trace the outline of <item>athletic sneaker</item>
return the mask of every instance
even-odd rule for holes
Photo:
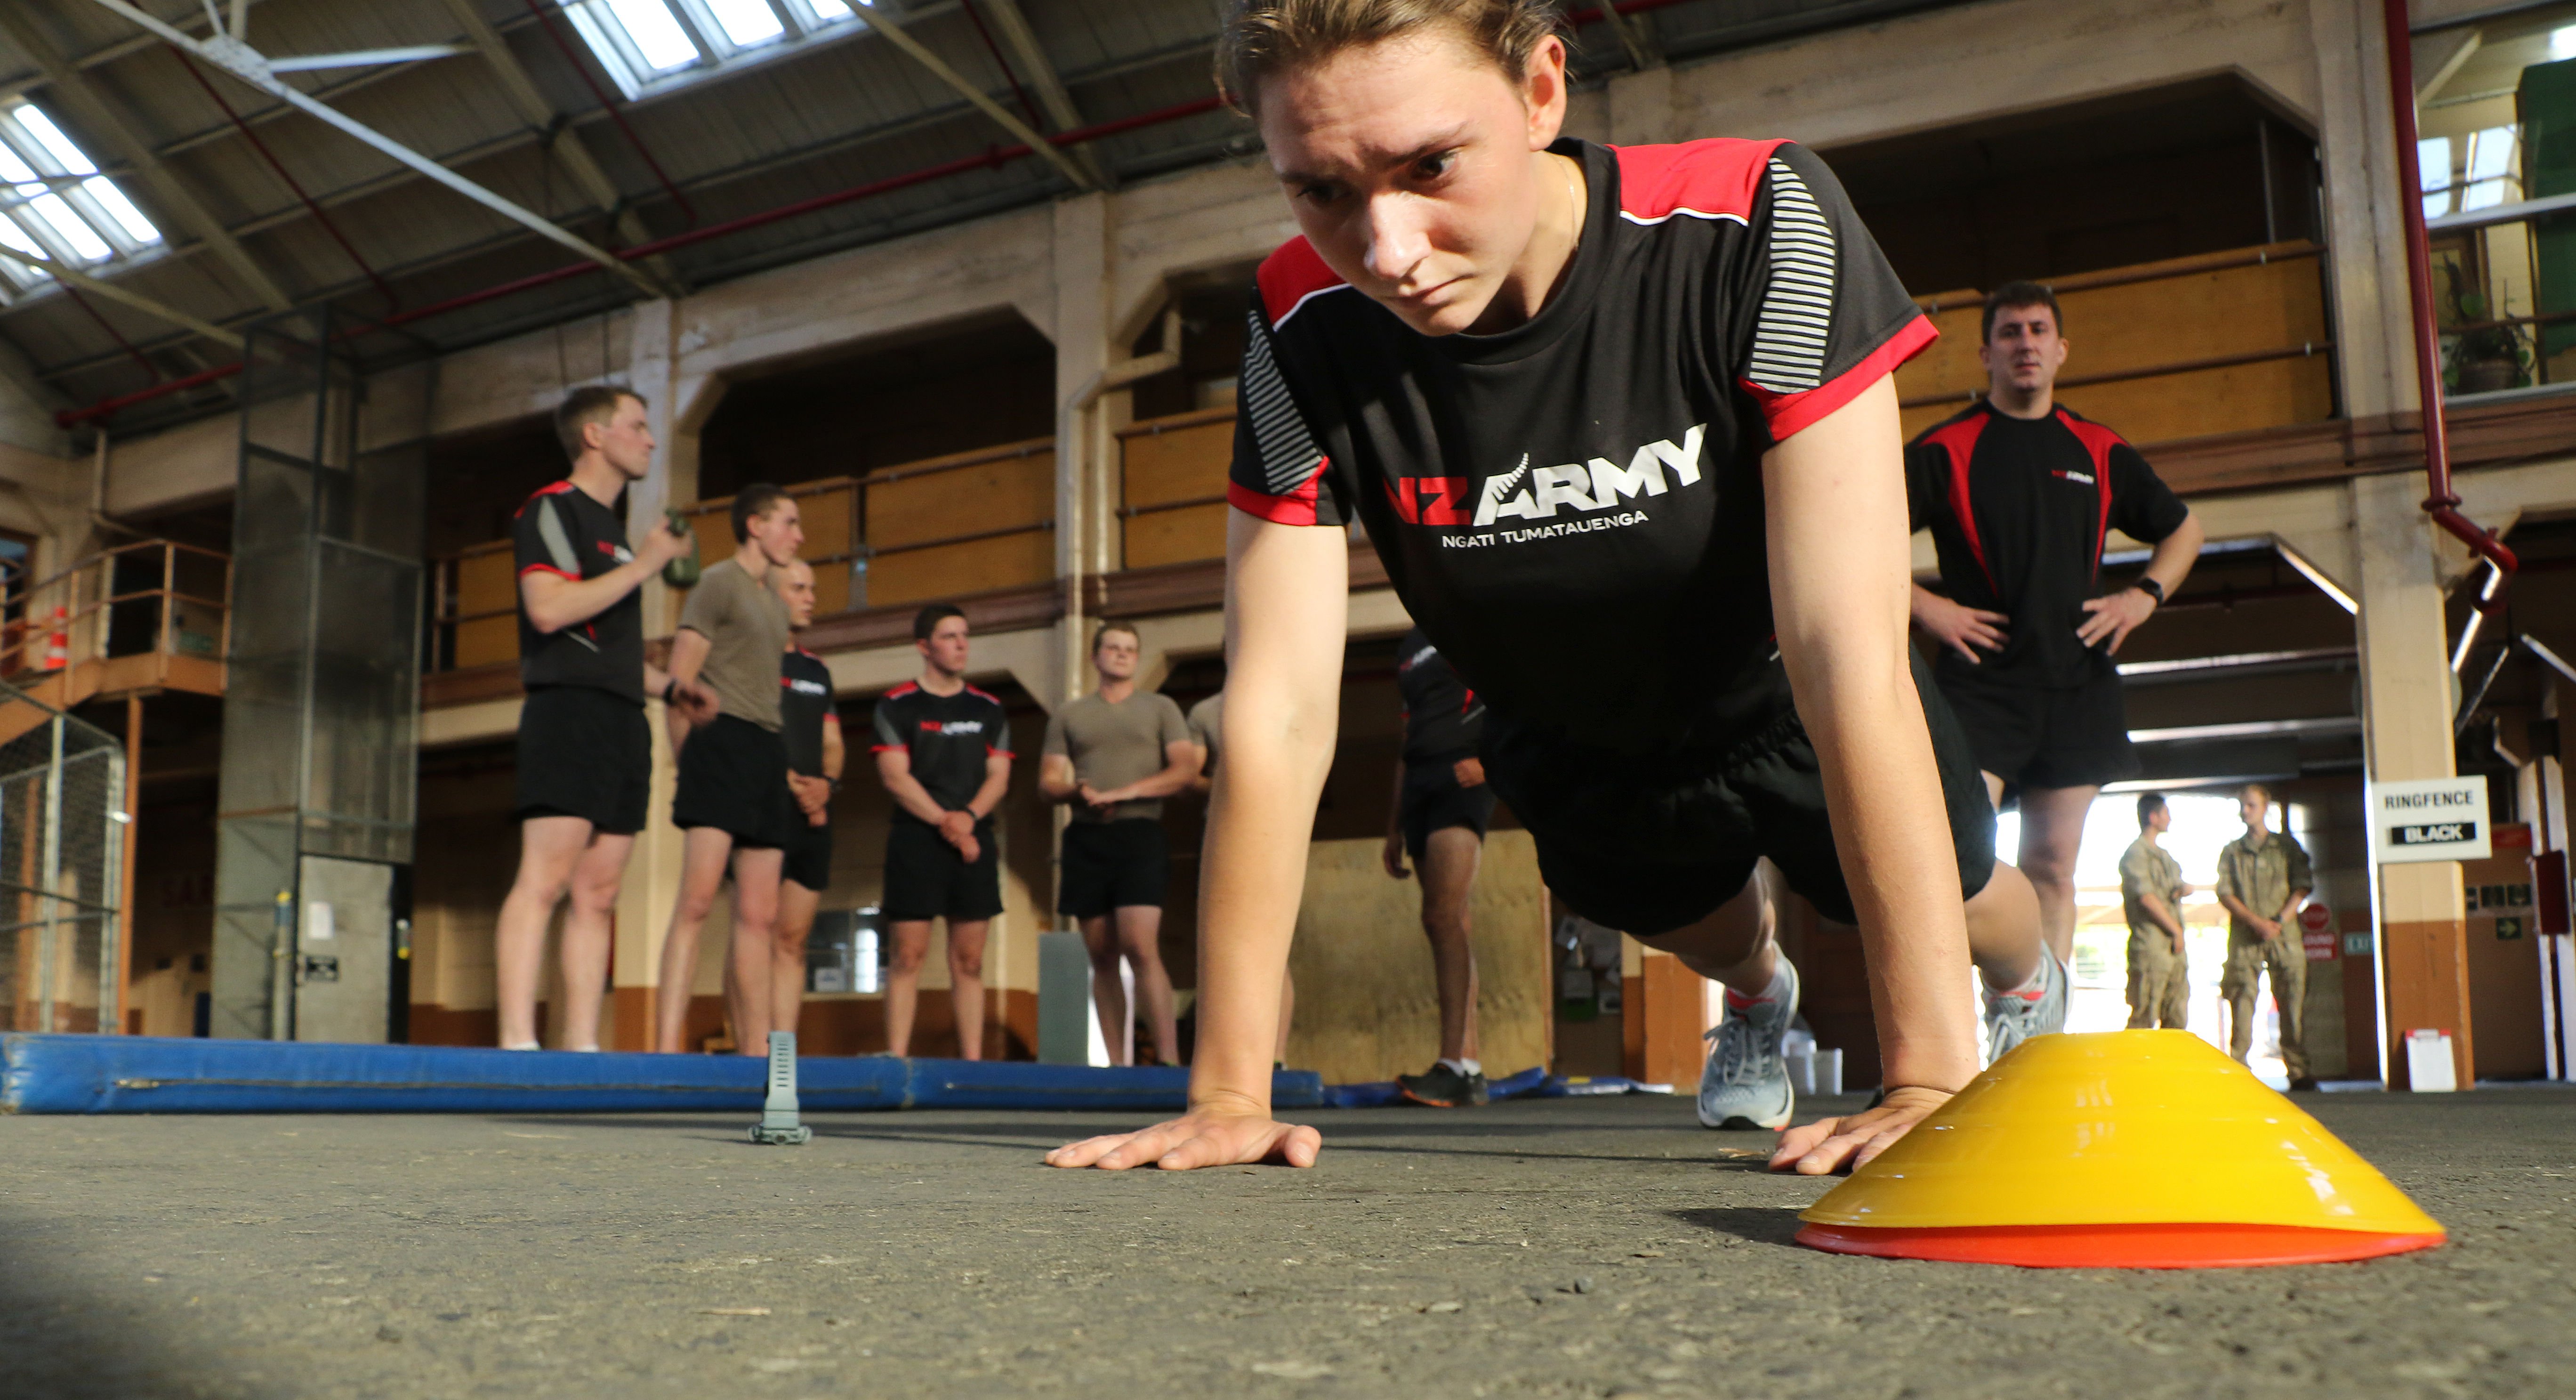
[[[1787,990],[1778,999],[1740,1008],[1729,995],[1723,1022],[1704,1037],[1712,1042],[1698,1091],[1697,1116],[1703,1126],[1713,1129],[1785,1128],[1791,1119],[1795,1100],[1784,1053],[1785,1042],[1798,1008],[1798,978],[1794,967],[1784,959],[1778,964]]]
[[[2015,1047],[2036,1036],[2063,1031],[2070,996],[2070,982],[2066,969],[2051,950],[2046,956],[2039,988],[2031,990],[1999,993],[1987,988],[1985,1018],[1988,1046],[1987,1064],[1991,1065]]]
[[[1480,1072],[1464,1073],[1445,1063],[1436,1062],[1431,1068],[1418,1075],[1398,1075],[1397,1082],[1402,1097],[1414,1103],[1436,1107],[1480,1106],[1488,1102],[1487,1080]]]

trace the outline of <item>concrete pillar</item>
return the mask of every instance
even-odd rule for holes
[[[1655,144],[1708,136],[1746,134],[1723,132],[1696,132],[1676,134],[1672,68],[1661,64],[1651,68],[1619,74],[1609,80],[1609,143],[1616,145]]]
[[[2444,618],[2445,574],[2431,524],[2419,507],[2425,484],[2417,473],[2361,477],[2351,484],[2359,579],[2357,628],[2362,670],[2364,734],[2369,775],[2380,782],[2450,777],[2455,774],[2452,723],[2455,703]],[[2473,1083],[2474,1062],[2466,961],[2466,919],[2461,871],[2454,861],[2381,866],[2377,892],[2383,1070],[2391,1089],[2407,1087],[2403,1039],[2410,1029],[2440,1028],[2453,1036],[2457,1083]]]
[[[2337,364],[2345,414],[2356,418],[2416,409],[2418,401],[2411,362],[2412,333],[2387,62],[2379,0],[2310,0],[2308,10],[2319,74],[2319,137],[2323,167],[2323,198]]]
[[[1058,408],[1056,538],[1058,577],[1068,581],[1095,577],[1110,565],[1102,546],[1100,478],[1111,442],[1093,405],[1084,404],[1110,363],[1123,357],[1110,342],[1111,236],[1110,201],[1105,194],[1091,194],[1058,202],[1054,208],[1056,397]],[[1059,667],[1048,697],[1050,704],[1079,696],[1083,682],[1082,641],[1089,620],[1081,593],[1068,593],[1066,621],[1058,627]]]
[[[611,992],[602,1036],[605,1048],[646,1051],[652,1047],[653,1003],[660,954],[678,892],[681,855],[680,833],[666,821],[676,782],[676,767],[664,737],[664,707],[658,699],[648,700],[653,772],[646,827],[635,840],[616,910]],[[681,403],[674,359],[677,306],[666,299],[636,307],[626,385],[645,397],[657,446],[652,471],[627,491],[630,540],[639,540],[666,508],[695,500],[696,490],[695,436],[679,433],[688,405]],[[642,587],[644,632],[648,638],[668,636],[676,621],[680,597],[655,577]]]

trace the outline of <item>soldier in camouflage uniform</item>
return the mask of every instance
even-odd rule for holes
[[[2314,886],[2309,858],[2303,847],[2285,831],[2274,833],[2265,825],[2272,794],[2259,784],[2248,784],[2238,795],[2247,833],[2221,850],[2216,887],[2217,898],[2230,914],[2229,956],[2220,987],[2231,1008],[2230,1051],[2242,1063],[2251,1047],[2259,977],[2268,969],[2280,1015],[2281,1056],[2293,1089],[2313,1089],[2303,1038],[2303,1006],[2306,963],[2303,942],[2292,926],[2296,912]]]
[[[2171,827],[2171,814],[2164,795],[2150,792],[2139,797],[2137,807],[2142,834],[2123,855],[2119,867],[2125,912],[2131,935],[2128,944],[2128,1028],[2185,1029],[2189,997],[2181,902],[2191,889],[2182,879],[2178,861],[2157,842],[2160,835]]]

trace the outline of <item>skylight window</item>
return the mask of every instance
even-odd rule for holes
[[[557,0],[596,58],[628,98],[747,59],[768,57],[855,20],[856,10],[845,0]]]
[[[750,47],[775,40],[785,34],[785,26],[766,0],[703,0],[707,8],[732,43],[740,47]]]
[[[162,234],[109,176],[40,108],[24,103],[0,108],[0,244],[51,259],[82,265],[96,265],[137,254],[162,244]],[[41,279],[43,274],[11,260],[0,259],[0,275],[21,286]]]

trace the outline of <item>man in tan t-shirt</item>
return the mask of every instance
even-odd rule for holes
[[[696,977],[700,929],[730,868],[736,887],[727,1002],[738,1054],[766,1055],[768,1034],[772,1013],[770,946],[792,799],[778,703],[782,660],[791,629],[787,608],[771,588],[770,571],[793,563],[803,539],[797,503],[773,485],[747,486],[734,500],[731,519],[738,546],[735,556],[708,569],[687,598],[672,645],[669,673],[680,682],[704,681],[721,703],[713,721],[695,726],[678,707],[670,711],[669,729],[679,770],[672,820],[685,831],[680,889],[661,960],[656,1012],[656,1049],[669,1054],[686,1051],[686,1015]]]
[[[2159,792],[2142,793],[2136,805],[2142,833],[2121,858],[2119,869],[2126,919],[2131,932],[2127,948],[2129,1029],[2186,1029],[2189,997],[2188,972],[2181,901],[2190,891],[2174,855],[2162,848],[2158,838],[2170,828],[2172,817],[2167,799]]]
[[[1161,799],[1191,786],[1200,768],[1200,754],[1178,704],[1159,692],[1136,692],[1139,641],[1132,627],[1108,622],[1096,633],[1092,656],[1101,683],[1096,693],[1065,704],[1048,722],[1039,785],[1051,801],[1071,804],[1074,810],[1063,840],[1057,912],[1077,920],[1092,960],[1094,1001],[1113,1059],[1120,1062],[1128,1011],[1118,972],[1121,955],[1130,963],[1162,1063],[1179,1063],[1172,989],[1159,953],[1159,928],[1170,857],[1161,825]]]

